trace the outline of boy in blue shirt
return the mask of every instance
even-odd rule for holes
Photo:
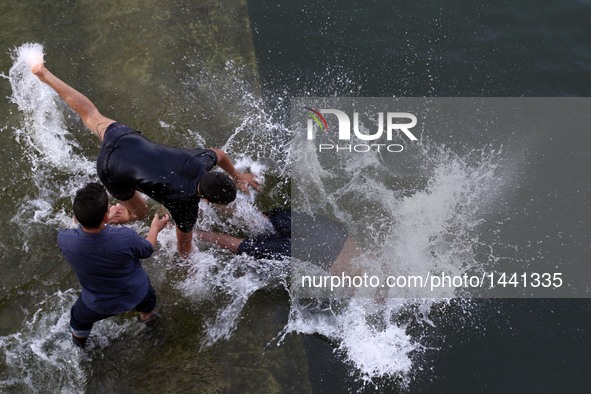
[[[155,314],[156,296],[147,274],[143,268],[140,259],[145,259],[153,254],[158,234],[170,219],[168,214],[160,217],[156,214],[153,218],[147,238],[143,238],[130,228],[109,226],[108,197],[104,187],[98,183],[90,183],[76,193],[73,206],[75,217],[79,224],[77,229],[61,229],[58,234],[58,244],[64,257],[72,267],[77,276],[82,288],[81,294],[71,310],[71,321],[72,337],[75,344],[83,347],[94,323],[117,314],[133,310],[140,312],[140,320],[147,321]]]

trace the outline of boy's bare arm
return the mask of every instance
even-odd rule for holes
[[[229,174],[236,182],[238,188],[244,192],[248,192],[248,187],[250,186],[254,188],[255,190],[260,191],[260,186],[255,180],[254,174],[250,173],[243,173],[237,170],[234,166],[232,162],[222,149],[210,148],[212,150],[216,153],[217,159],[217,165]]]
[[[197,238],[202,241],[214,244],[218,246],[226,249],[233,253],[237,253],[239,246],[244,240],[227,234],[222,233],[201,231],[197,230],[196,233]]]
[[[146,240],[151,243],[155,249],[157,242],[157,237],[159,233],[166,225],[170,221],[170,216],[167,214],[160,216],[156,213],[151,223],[150,229],[147,236],[146,235]]]
[[[38,77],[43,82],[49,86],[65,101],[67,105],[81,117],[87,128],[102,140],[106,129],[109,125],[115,121],[102,115],[91,101],[85,96],[55,76],[45,67],[43,63],[36,63],[31,66],[32,73]]]

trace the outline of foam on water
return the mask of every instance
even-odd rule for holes
[[[287,127],[268,112],[263,101],[257,93],[257,89],[249,82],[244,80],[244,75],[250,73],[231,61],[227,61],[223,70],[218,70],[214,73],[194,58],[186,58],[187,66],[192,69],[191,75],[185,82],[187,89],[184,95],[200,104],[204,112],[219,115],[221,123],[229,123],[234,125],[227,138],[220,146],[235,161],[247,156],[249,160],[265,165],[266,173],[281,177],[285,177],[289,168],[289,153],[287,147],[290,137],[290,133]],[[283,105],[284,98],[277,98],[276,107]]]
[[[71,289],[63,292],[59,291],[46,297],[23,323],[21,331],[10,335],[0,337],[0,349],[5,359],[4,368],[0,373],[0,390],[27,392],[46,392],[49,387],[63,393],[75,393],[83,391],[89,378],[92,374],[88,367],[93,353],[109,345],[125,331],[130,329],[132,323],[126,322],[119,324],[111,319],[96,324],[93,330],[93,336],[88,342],[86,350],[82,351],[73,345],[69,332],[69,309],[78,296],[77,291]]]
[[[89,170],[88,161],[80,158],[80,155],[74,155],[74,150],[79,147],[71,138],[65,126],[65,121],[59,97],[51,88],[41,82],[30,72],[30,65],[34,58],[43,58],[43,47],[39,44],[25,44],[13,51],[12,56],[14,62],[9,72],[9,79],[12,86],[12,92],[11,101],[16,104],[24,116],[24,128],[15,130],[18,138],[23,140],[37,153],[35,165],[45,164],[57,168],[66,168],[72,172]]]
[[[470,158],[463,158],[443,149],[425,147],[425,153],[433,162],[433,170],[426,189],[418,191],[397,201],[387,200],[383,202],[396,219],[395,224],[388,233],[388,241],[381,252],[381,260],[386,262],[389,269],[396,268],[396,272],[403,274],[432,271],[445,272],[451,275],[460,275],[475,266],[473,247],[478,241],[478,231],[490,203],[498,198],[506,179],[497,177],[497,170],[500,152],[492,151],[487,154],[480,155],[479,160],[469,165]],[[453,297],[453,292],[436,294],[440,297]]]
[[[330,183],[342,185],[332,190],[325,188],[324,169],[309,166],[314,160],[306,160],[306,171],[313,174],[307,179],[320,179],[319,183],[309,187],[319,189],[325,194],[336,217],[347,218],[353,214],[346,206],[347,196],[354,196],[355,201],[374,206],[377,215],[358,216],[355,223],[348,222],[350,231],[359,237],[369,232],[369,244],[373,246],[371,253],[358,260],[361,271],[389,275],[416,275],[428,272],[458,275],[480,268],[481,262],[475,258],[474,246],[486,242],[481,239],[481,225],[491,204],[499,199],[507,179],[499,175],[497,170],[502,158],[500,150],[474,151],[463,157],[449,149],[423,141],[418,148],[427,182],[424,187],[416,188],[399,193],[383,180],[379,162],[370,157],[354,161],[346,155],[341,156],[343,162],[331,168]],[[390,288],[387,297],[377,294],[381,302],[367,298],[355,298],[338,308],[330,308],[316,317],[295,299],[292,300],[292,312],[285,332],[322,334],[337,342],[343,357],[355,367],[361,379],[370,382],[377,378],[399,377],[405,385],[412,375],[416,355],[425,349],[420,340],[422,330],[416,330],[416,324],[432,326],[430,312],[457,295],[451,288],[433,293],[434,299],[418,299],[426,296],[408,289]],[[304,206],[316,211],[325,209],[324,203],[304,191]],[[401,320],[397,317],[411,312],[415,330],[409,330],[409,320]],[[387,220],[376,226],[377,218],[384,216]]]
[[[187,277],[175,286],[186,296],[199,302],[206,300],[216,301],[219,308],[214,319],[208,323],[206,329],[207,335],[203,342],[204,346],[211,345],[221,339],[228,339],[236,328],[243,308],[252,294],[260,289],[272,286],[283,286],[289,271],[288,261],[257,260],[244,256],[233,256],[226,252],[212,249],[196,243],[194,252],[184,263],[187,268]],[[249,234],[256,235],[272,230],[268,221],[252,204],[249,197],[242,195],[228,207],[231,212],[223,213],[205,202],[200,204],[201,213],[198,228],[209,229],[214,225],[218,231],[234,232],[238,229],[246,230]]]

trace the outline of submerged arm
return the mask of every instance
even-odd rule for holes
[[[202,241],[214,244],[236,254],[239,246],[243,241],[242,239],[226,234],[222,233],[201,231],[197,230],[196,233],[197,238]]]

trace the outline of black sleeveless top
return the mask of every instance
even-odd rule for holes
[[[162,204],[168,209],[178,228],[184,232],[191,232],[197,219],[199,198],[196,194],[197,185],[203,175],[212,169],[217,164],[217,157],[214,151],[202,148],[190,149],[172,147],[154,143],[138,132],[116,121],[107,128],[97,161],[97,171],[99,178],[112,196],[121,201],[131,200],[136,190],[145,194]]]

